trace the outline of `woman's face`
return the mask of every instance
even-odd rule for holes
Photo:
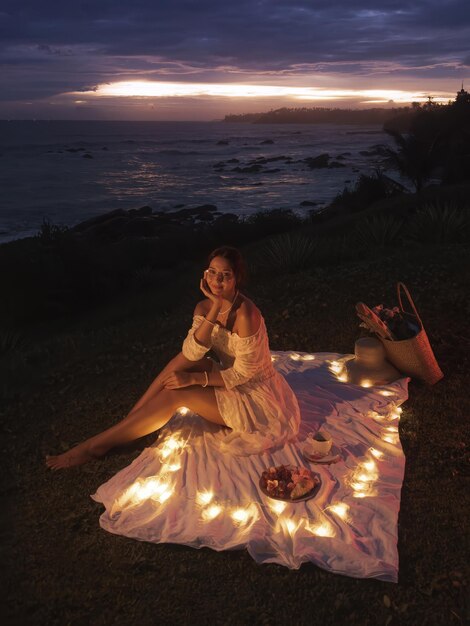
[[[229,261],[222,257],[214,257],[210,263],[205,275],[209,286],[212,292],[216,295],[228,298],[234,294],[236,286],[235,274]]]

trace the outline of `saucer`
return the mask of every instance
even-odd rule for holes
[[[328,464],[335,463],[341,460],[340,448],[334,444],[333,445],[329,453],[323,456],[314,456],[305,451],[305,445],[302,451],[303,456],[310,462],[313,463],[324,464]]]

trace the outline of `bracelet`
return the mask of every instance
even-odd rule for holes
[[[215,326],[215,323],[209,320],[205,317],[203,318],[211,324],[211,325]]]
[[[205,377],[205,384],[202,385],[202,387],[207,387],[207,386],[209,382],[207,371],[204,371]]]

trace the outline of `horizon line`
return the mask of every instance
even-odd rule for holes
[[[382,110],[391,112],[397,109],[411,108],[412,103],[394,107],[379,106],[367,108],[352,108],[330,107],[282,107],[275,109],[266,110],[259,112],[231,113],[227,113],[221,118],[216,118],[211,120],[191,119],[180,120],[168,119],[146,119],[142,120],[128,119],[99,119],[75,118],[0,118],[0,122],[45,122],[127,122],[134,122],[138,123],[151,122],[191,123],[217,123],[222,122],[228,117],[238,117],[258,115],[263,115],[285,109],[293,111],[299,110],[324,111],[362,112]]]

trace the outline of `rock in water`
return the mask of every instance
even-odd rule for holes
[[[329,162],[330,158],[330,154],[324,153],[316,157],[309,157],[303,160],[311,169],[320,168],[324,168],[328,167]]]

